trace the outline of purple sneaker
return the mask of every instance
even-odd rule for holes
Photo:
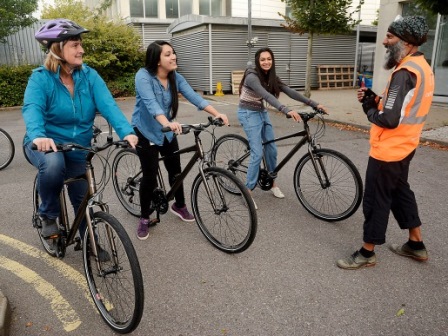
[[[173,203],[171,207],[170,208],[171,212],[173,213],[184,221],[188,222],[192,222],[196,220],[195,219],[194,216],[190,213],[189,212],[186,206],[179,208]]]
[[[149,219],[146,219],[140,218],[137,230],[137,238],[140,240],[146,240],[149,236]]]

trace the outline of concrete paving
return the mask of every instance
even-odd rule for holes
[[[365,129],[369,128],[370,124],[362,110],[361,104],[357,101],[356,94],[356,89],[341,89],[337,90],[318,90],[312,91],[311,98],[327,107],[330,115],[326,118],[327,121],[345,124]],[[444,146],[448,146],[448,105],[444,104],[433,103],[425,125],[421,140],[424,142],[436,143]],[[0,288],[0,336],[8,336],[10,323],[11,310],[7,297],[3,295]],[[216,106],[219,110],[219,103],[223,103],[235,105],[235,113],[238,103],[238,95],[226,94],[223,96],[205,96],[213,105],[216,101]],[[282,94],[279,99],[281,102],[299,111],[307,109],[303,104],[294,101]],[[132,110],[134,98],[117,99],[119,105],[128,115]],[[4,111],[19,111],[22,107],[13,107],[0,109],[0,114]]]

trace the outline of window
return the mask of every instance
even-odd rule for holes
[[[192,14],[192,1],[190,0],[179,0],[180,8],[180,16],[186,15],[188,14]]]
[[[166,17],[169,18],[177,18],[179,17],[178,4],[178,0],[167,0],[165,1],[166,5]]]
[[[158,9],[157,0],[130,0],[130,13],[131,17],[141,17],[139,18],[148,17],[158,17]]]
[[[143,0],[130,0],[130,13],[131,17],[144,17],[143,4]]]
[[[145,0],[145,17],[150,18],[157,18],[158,16],[158,0]]]
[[[222,6],[222,0],[200,0],[199,5],[199,14],[201,15],[216,16],[221,16],[222,14],[221,8]]]

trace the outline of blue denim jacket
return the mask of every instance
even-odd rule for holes
[[[150,141],[159,146],[163,145],[165,135],[170,143],[174,136],[173,132],[163,133],[161,130],[163,126],[154,118],[157,116],[163,114],[170,120],[170,114],[172,98],[169,86],[166,90],[157,77],[150,74],[145,68],[141,68],[137,73],[135,77],[136,97],[136,101],[132,118],[132,126],[137,127],[140,132]],[[177,89],[187,100],[198,108],[198,110],[202,110],[210,104],[197,93],[192,89],[183,76],[176,72],[176,79]]]

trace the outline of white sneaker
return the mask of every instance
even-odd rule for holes
[[[273,187],[272,186],[271,191],[275,197],[280,198],[284,198],[285,196],[279,188],[280,187]]]

